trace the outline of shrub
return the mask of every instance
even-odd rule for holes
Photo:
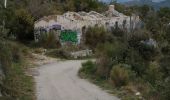
[[[104,27],[100,27],[96,26],[94,27],[89,27],[85,33],[85,44],[89,46],[90,48],[94,49],[98,44],[103,43],[104,43],[108,40],[109,42],[110,39],[109,38],[111,37],[109,32],[106,31]]]
[[[110,74],[110,70],[112,69],[111,62],[111,60],[107,57],[103,57],[105,56],[101,57],[98,59],[97,58],[97,63],[98,67],[97,68],[97,72],[96,72],[99,77],[106,79],[108,79]]]
[[[111,70],[113,65],[116,64],[120,63],[124,63],[126,54],[127,53],[126,50],[127,46],[119,42],[114,42],[116,43],[106,43],[99,45],[98,46],[96,50],[96,55],[98,59],[97,62],[98,65],[97,70],[97,74],[101,75],[100,76],[108,79],[110,75],[110,70]]]
[[[0,64],[1,64],[3,69],[5,72],[6,75],[8,73],[9,69],[10,68],[12,63],[18,63],[22,61],[22,51],[21,53],[22,48],[16,43],[15,43],[8,41],[4,40],[0,40]]]
[[[153,62],[151,63],[150,63],[149,68],[147,68],[145,76],[144,74],[144,79],[150,83],[150,84],[155,85],[157,81],[161,80],[162,79],[162,75],[163,75],[160,71],[160,67],[158,63],[154,62]]]
[[[52,32],[48,32],[50,33],[44,33],[41,37],[40,42],[39,40],[39,45],[42,46],[46,48],[55,48],[59,46],[60,46],[59,40],[57,40],[56,34]]]
[[[144,30],[140,30],[138,31],[137,31],[133,33],[129,34],[128,39],[129,46],[134,48],[135,49],[140,49],[141,40],[142,41],[150,39],[149,38],[150,33]]]
[[[125,34],[124,30],[120,29],[119,27],[115,25],[115,27],[112,27],[111,30],[112,34],[117,37],[123,37]]]
[[[34,94],[33,93],[34,91],[32,85],[33,87],[33,81],[31,77],[30,76],[26,76],[24,72],[25,70],[25,62],[22,60],[21,55],[27,51],[23,49],[22,45],[21,45],[17,43],[5,40],[0,40],[0,68],[2,65],[2,72],[3,72],[5,77],[1,80],[0,78],[0,91],[1,91],[3,96],[6,96],[3,98],[2,96],[2,99],[8,100],[8,98],[7,99],[5,98],[9,96],[9,100],[17,100],[15,99],[22,100],[33,100],[33,98],[32,98]],[[31,98],[29,99],[23,99],[25,98]],[[1,99],[1,96],[0,98]],[[11,98],[13,99],[10,99]]]
[[[12,20],[8,22],[10,22],[8,26],[9,26],[8,28],[10,29],[10,33],[15,34],[18,40],[20,41],[24,41],[24,42],[29,40],[33,40],[34,38],[33,29],[34,31],[34,19],[29,12],[25,9],[20,9],[15,11],[13,12],[15,12],[14,15],[13,20],[9,19]]]
[[[95,63],[91,61],[86,61],[88,62],[82,63],[82,67],[79,71],[80,74],[81,72],[87,75],[93,75],[96,71],[96,64]]]
[[[7,41],[0,40],[0,65],[1,65],[3,70],[5,73],[6,75],[8,72],[9,67],[11,67],[12,61],[12,55],[11,51],[8,46],[6,42]]]
[[[112,68],[110,76],[111,80],[116,87],[120,87],[128,84],[129,78],[129,71],[125,68],[120,65],[114,65],[116,66],[112,66],[114,67]]]
[[[17,63],[18,62],[22,60],[22,56],[21,51],[22,48],[17,44],[15,43],[11,43],[11,42],[7,45],[9,45],[9,49],[11,50],[12,57],[12,61]]]
[[[163,73],[165,78],[166,77],[170,75],[170,56],[168,54],[166,55],[160,59],[161,72],[162,70]]]
[[[145,72],[147,68],[149,65],[148,66],[149,62],[147,60],[143,59],[143,57],[139,54],[140,53],[132,48],[130,50],[129,48],[127,55],[128,53],[126,60],[126,62],[125,63],[132,66],[132,70],[139,76],[142,76]]]
[[[168,100],[170,97],[170,77],[166,78],[165,80],[157,82],[157,90],[161,98],[161,100]]]
[[[61,49],[56,49],[48,51],[47,51],[46,55],[56,58],[60,58],[67,59],[69,58],[69,55],[65,50]]]

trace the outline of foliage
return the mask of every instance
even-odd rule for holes
[[[169,77],[167,78],[163,81],[159,81],[157,84],[157,89],[158,87],[157,91],[158,91],[160,96],[162,100],[166,100],[170,98],[170,84],[169,86],[170,82],[170,78]]]
[[[132,66],[131,69],[132,70],[139,76],[142,76],[145,72],[147,68],[148,64],[148,61],[142,58],[142,57],[139,53],[139,52],[133,49],[129,49],[127,53],[127,55],[125,63],[131,65]]]
[[[97,67],[96,74],[100,77],[106,79],[108,79],[109,78],[110,70],[112,67],[111,66],[111,62],[110,64],[111,60],[111,59],[108,58],[103,56],[103,57],[98,58],[97,61]]]
[[[79,71],[80,74],[82,72],[88,75],[92,75],[95,74],[96,70],[96,64],[95,63],[91,61],[86,61],[88,62],[82,63],[82,67]]]
[[[4,100],[5,98],[13,100],[34,100],[34,96],[33,81],[31,77],[25,75],[24,71],[25,65],[24,58],[22,57],[23,53],[27,53],[24,51],[27,50],[23,46],[13,42],[2,39],[0,41],[0,61],[2,68],[3,71],[5,76],[0,84],[0,88],[3,95],[2,99]]]
[[[137,49],[140,47],[140,42],[143,41],[150,39],[149,38],[149,33],[147,31],[139,30],[133,33],[129,33],[130,35],[129,39],[128,40],[129,46]]]
[[[65,0],[71,2],[72,1],[73,6],[74,4],[73,8],[74,6],[75,8],[74,7],[75,11],[86,11],[95,10],[101,12],[99,11],[103,11],[106,7],[102,2],[98,2],[97,0],[73,0],[69,1],[71,0]],[[70,4],[69,2],[68,4]]]
[[[117,11],[129,16],[133,15],[132,14],[132,10],[127,8],[126,6],[118,3],[113,3],[115,6],[115,10],[117,10]]]
[[[8,4],[6,10],[3,6],[3,2],[1,1],[0,3],[2,4],[0,7],[3,9],[0,9],[0,20],[1,18],[0,24],[0,28],[2,24],[3,26],[3,19],[5,23],[5,29],[7,29],[7,36],[11,36],[10,35],[14,36],[20,41],[25,42],[33,40],[34,34],[33,36],[34,25],[34,21],[44,16],[46,16],[54,14],[61,14],[69,10],[74,11],[89,11],[93,10],[98,11],[102,11],[108,8],[107,7],[104,3],[103,3],[96,0],[61,0],[37,0],[24,0],[20,1],[16,0],[11,0],[13,1],[8,1]],[[5,34],[5,32],[2,33]]]
[[[144,28],[140,30],[136,30],[132,32],[129,32],[125,29],[120,29],[117,24],[112,28],[111,32],[107,32],[104,27],[94,26],[96,27],[89,27],[85,33],[85,44],[94,50],[97,58],[96,63],[88,62],[83,64],[84,67],[81,69],[81,73],[85,72],[87,74],[93,74],[93,76],[102,77],[103,81],[108,82],[109,78],[120,88],[125,85],[130,81],[136,85],[139,85],[139,83],[133,81],[141,80],[146,86],[149,90],[153,90],[154,95],[157,95],[160,100],[165,100],[169,99],[170,94],[169,89],[170,83],[169,79],[170,73],[170,34],[169,28],[170,16],[170,8],[162,8],[158,11],[154,11],[153,8],[146,5],[140,6],[141,7],[135,6],[127,7],[123,5],[113,2],[115,5],[115,9],[124,14],[131,16],[133,13],[139,15],[144,24]],[[20,41],[29,41],[33,39],[33,27],[34,21],[44,16],[55,14],[61,14],[67,11],[89,11],[93,10],[95,11],[102,12],[107,9],[106,4],[102,3],[97,0],[9,0],[6,10],[3,6],[3,0],[1,0],[0,5],[0,62],[7,77],[4,81],[5,85],[1,85],[0,87],[3,88],[3,93],[12,96],[17,99],[21,99],[24,100],[27,96],[31,100],[30,95],[32,95],[32,90],[31,86],[32,82],[30,78],[24,75],[24,70],[19,63],[21,63],[22,57],[23,56],[21,48],[16,44],[10,42],[6,42],[6,40],[11,34],[15,36]],[[53,33],[45,34],[38,45],[48,48],[54,48],[60,46],[59,41],[55,37]],[[55,50],[49,53],[49,55],[57,55],[65,56],[65,53],[63,49],[59,50]],[[145,42],[150,39],[156,40],[157,47],[145,44]],[[130,76],[129,71],[135,74],[136,79],[132,80],[128,80]],[[122,63],[132,67],[129,67],[128,69],[120,65]],[[146,99],[151,94],[147,92]]]
[[[134,88],[144,94],[144,98],[151,99],[155,98],[163,100],[168,98],[169,94],[168,77],[170,72],[169,63],[170,58],[169,56],[170,52],[169,39],[169,28],[167,22],[162,21],[162,17],[159,16],[159,11],[155,11],[150,7],[145,5],[140,7],[134,7],[126,8],[130,11],[129,15],[132,12],[138,13],[142,19],[144,23],[144,28],[139,30],[134,30],[133,32],[129,32],[116,26],[112,28],[111,33],[107,32],[106,31],[107,35],[101,35],[97,30],[103,31],[95,27],[87,30],[86,35],[86,45],[87,45],[95,50],[96,58],[97,58],[96,63],[95,80],[99,78],[106,82],[108,82],[110,78],[112,83],[111,85],[116,87],[120,89],[129,83],[135,84]],[[143,83],[144,83],[145,87],[138,87],[139,83],[139,79]],[[120,5],[118,9],[123,11],[126,9]],[[128,66],[121,66],[122,63]],[[165,13],[162,15],[166,15],[166,18],[169,19]],[[100,33],[105,33],[104,31]],[[162,94],[159,94],[159,90],[160,92]]]
[[[31,40],[33,39],[34,19],[26,9],[20,9],[14,10],[14,8],[6,8],[8,9],[3,9],[3,15],[4,17],[2,18],[4,25],[4,29],[7,31],[2,33],[7,34],[6,38],[7,37],[8,37],[12,35],[12,36],[16,36],[16,38],[20,41],[26,41]]]
[[[8,73],[3,81],[3,84],[1,85],[2,91],[2,93],[4,96],[12,98],[14,100],[18,100],[16,99],[23,100],[31,100],[35,99],[32,97],[34,96],[33,81],[31,77],[24,75],[24,71],[22,70],[25,70],[21,67],[23,67],[22,63],[21,65],[17,63],[13,63],[11,68],[10,68]]]
[[[158,80],[159,82],[162,78],[162,74],[163,75],[161,71],[160,73],[160,69],[161,69],[158,63],[156,62],[152,62],[149,64],[149,68],[146,69],[146,74],[144,76],[145,80],[148,80],[149,83],[153,85],[155,85]]]
[[[33,36],[34,36],[33,34],[34,20],[32,16],[24,9],[20,9],[16,11],[15,14],[16,18],[13,24],[11,25],[14,25],[9,27],[12,27],[12,33],[15,33],[18,40],[23,41],[29,40],[33,40]]]
[[[111,75],[110,76],[111,80],[116,87],[119,87],[127,85],[129,80],[129,74],[128,70],[123,67],[120,65],[117,65],[113,66],[113,67],[111,71]]]
[[[170,43],[170,25],[168,25],[165,29],[165,36],[164,37],[166,41]]]
[[[161,20],[163,23],[167,23],[167,25],[170,20],[170,8],[166,7],[163,8],[160,8],[159,12],[158,10],[158,15]]]
[[[109,40],[110,33],[106,31],[104,27],[100,27],[97,26],[93,27],[89,27],[86,32],[85,35],[85,44],[89,46],[89,47],[93,49],[99,44],[104,43],[108,40]]]
[[[68,59],[69,57],[67,52],[65,51],[67,50],[61,49],[53,49],[55,50],[51,50],[47,51],[46,55],[51,57],[64,59]]]
[[[39,45],[45,48],[53,48],[60,47],[60,45],[59,41],[56,37],[56,34],[52,32],[48,32],[50,33],[46,33],[42,34],[42,35],[39,41],[38,45]]]
[[[147,5],[142,5],[144,6],[141,6],[139,10],[140,14],[140,16],[143,20],[148,13],[149,13],[150,9],[151,8]]]
[[[0,40],[0,63],[4,72],[5,72],[6,75],[8,72],[9,66],[10,68],[12,64],[12,60],[11,51],[7,45],[7,44],[4,40]]]
[[[12,65],[13,62],[19,63],[21,61],[22,57],[21,51],[17,44],[15,43],[11,43],[13,42],[6,41],[3,39],[1,40],[0,41],[0,62],[2,65],[3,69],[6,73],[7,74],[9,70],[8,70]]]
[[[115,24],[115,26],[111,28],[111,31],[113,35],[117,37],[121,37],[125,35],[125,34],[124,30],[120,29],[118,25],[118,24],[119,23]]]
[[[156,14],[158,14],[152,11],[150,11],[150,12],[146,17],[148,18],[145,18],[145,22],[146,22],[145,26],[147,30],[148,30],[153,34],[158,34],[158,30],[160,29],[160,23],[158,18]]]

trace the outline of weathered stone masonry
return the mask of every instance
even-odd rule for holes
[[[52,30],[55,30],[57,34],[57,36],[60,36],[60,33],[63,31],[67,30],[72,31],[77,33],[77,44],[80,44],[82,36],[82,32],[83,28],[85,28],[92,27],[96,25],[106,27],[104,28],[108,29],[115,26],[116,22],[120,28],[126,27],[129,30],[137,28],[140,26],[140,21],[139,16],[134,16],[136,15],[131,16],[127,16],[121,13],[120,13],[114,9],[114,5],[110,5],[109,8],[109,10],[103,14],[98,13],[94,11],[88,12],[89,13],[83,12],[69,12],[65,13],[62,15],[58,15],[46,16],[42,18],[35,22],[35,27],[34,25],[35,31],[35,41],[37,42],[43,33],[47,33]],[[124,21],[126,25],[123,26]]]

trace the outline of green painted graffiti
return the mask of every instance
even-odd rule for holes
[[[70,31],[62,31],[60,35],[61,42],[70,42],[77,43],[78,42],[77,33],[78,32]]]

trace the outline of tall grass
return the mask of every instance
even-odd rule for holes
[[[110,77],[112,82],[113,82],[113,86],[114,85],[117,87],[119,87],[127,85],[129,81],[129,75],[128,70],[124,68],[120,65],[115,65],[117,66],[113,66],[113,68],[112,68]]]
[[[0,85],[0,89],[3,95],[0,99],[5,100],[34,100],[34,93],[33,82],[32,77],[26,76],[24,72],[26,67],[25,67],[26,65],[25,60],[23,55],[27,49],[21,45],[20,45],[17,43],[12,42],[4,40],[0,40],[0,62],[2,67],[2,71],[4,72],[5,77],[1,80]]]
[[[38,44],[43,47],[46,48],[53,48],[60,47],[60,44],[58,39],[57,38],[56,34],[53,32],[50,32],[42,34]]]

